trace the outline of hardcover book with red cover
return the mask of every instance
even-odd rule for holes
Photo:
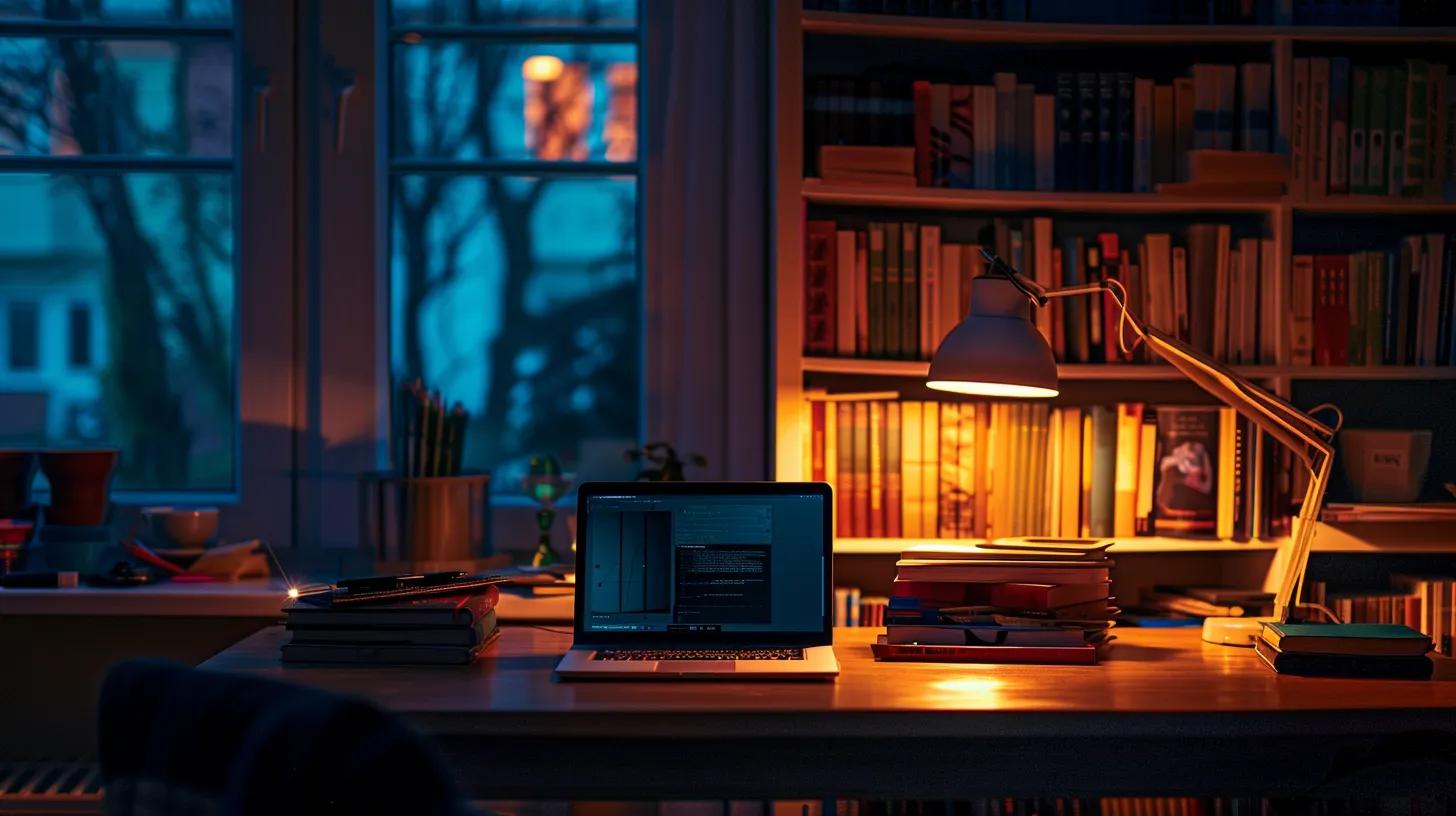
[[[1320,255],[1314,257],[1315,273],[1314,345],[1314,365],[1348,365],[1349,300],[1348,295],[1348,255]]]

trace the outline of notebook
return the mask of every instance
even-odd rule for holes
[[[1361,656],[1418,657],[1426,654],[1433,647],[1428,636],[1406,626],[1393,624],[1315,624],[1270,622],[1266,625],[1262,635],[1263,640],[1285,654],[1308,654]]]

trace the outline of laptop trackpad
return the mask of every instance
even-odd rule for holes
[[[712,673],[717,674],[732,673],[736,671],[736,661],[730,660],[662,660],[657,663],[656,673]]]

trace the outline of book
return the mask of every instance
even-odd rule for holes
[[[1290,288],[1291,296],[1290,351],[1291,363],[1295,365],[1312,365],[1314,357],[1314,320],[1315,286],[1314,257],[1309,255],[1298,255],[1293,258]]]
[[[1399,193],[1407,197],[1419,197],[1425,195],[1426,169],[1429,146],[1429,102],[1428,98],[1429,64],[1423,59],[1409,59],[1405,61],[1407,80],[1405,90],[1404,148],[1403,175],[1399,182],[1392,178],[1392,189],[1399,185]]]
[[[1284,654],[1309,654],[1405,657],[1416,657],[1424,655],[1431,650],[1431,637],[1403,625],[1385,624],[1313,624],[1272,622],[1265,625],[1261,638]]]
[[[1313,363],[1322,366],[1348,364],[1349,302],[1348,286],[1349,276],[1349,257],[1342,255],[1319,255],[1314,257],[1315,304],[1313,310]]]
[[[1158,84],[1153,87],[1152,97],[1153,121],[1152,175],[1154,184],[1172,182],[1176,180],[1175,157],[1177,153],[1174,122],[1175,118],[1174,87],[1170,84]]]
[[[1291,192],[1298,200],[1310,196],[1309,164],[1310,144],[1310,60],[1306,58],[1295,58],[1293,65],[1293,97],[1290,148],[1291,170]]]
[[[1103,564],[1058,561],[1000,562],[979,561],[968,562],[946,559],[902,559],[896,564],[898,576],[906,580],[917,581],[1002,584],[1007,583],[1052,584],[1100,584],[1109,581],[1108,568]]]
[[[1106,600],[1110,593],[1109,584],[1092,582],[1059,584],[1011,582],[999,583],[980,583],[928,582],[897,578],[892,587],[892,596],[896,598],[913,598],[922,603],[931,603],[943,606],[987,606],[1004,609],[1047,611],[1077,606]]]
[[[1157,431],[1158,463],[1154,490],[1153,527],[1157,533],[1210,534],[1214,533],[1218,506],[1217,488],[1217,470],[1222,439],[1222,411],[1229,410],[1215,407],[1185,407],[1163,406],[1155,409]]]
[[[1075,170],[1077,166],[1078,116],[1077,81],[1075,73],[1063,71],[1056,74],[1056,91],[1054,100],[1056,135],[1054,180],[1059,189],[1078,189],[1078,184]]]
[[[886,224],[871,221],[867,226],[868,240],[868,352],[871,357],[879,358],[888,355],[885,333],[886,309],[886,265],[887,261]]]
[[[320,627],[303,624],[289,624],[290,643],[297,644],[420,646],[445,646],[472,647],[482,642],[497,629],[496,611],[492,610],[470,625],[416,628],[354,626],[350,627]]]
[[[906,660],[913,661],[1015,663],[1080,665],[1096,665],[1097,651],[1093,645],[1062,647],[1026,646],[963,646],[894,644],[886,642],[885,636],[880,636],[876,643],[870,645],[876,660],[891,661]]]
[[[900,276],[901,282],[898,338],[899,337],[901,356],[908,359],[919,359],[922,354],[920,343],[920,252],[918,239],[920,226],[912,222],[903,222],[901,226],[901,253]]]
[[[382,665],[468,665],[500,635],[498,628],[481,643],[468,646],[441,646],[425,645],[286,643],[281,648],[282,663],[316,663]]]
[[[977,186],[974,170],[974,124],[973,91],[970,85],[953,85],[950,89],[950,110],[949,114],[950,136],[948,176],[948,186],[959,188],[972,188]]]
[[[1329,121],[1327,183],[1327,193],[1332,194],[1345,194],[1349,192],[1348,171],[1349,167],[1350,99],[1350,75],[1351,67],[1349,58],[1337,57],[1329,59]]]
[[[1096,190],[1100,192],[1115,192],[1121,189],[1116,174],[1118,170],[1116,132],[1117,120],[1117,73],[1108,71],[1097,73],[1096,142],[1097,149]]]
[[[889,625],[884,642],[891,644],[951,645],[960,646],[997,646],[1078,647],[1087,643],[1083,630],[1070,628],[988,626],[984,625],[923,624],[919,625]]]
[[[1018,143],[1016,98],[1017,94],[1017,78],[1014,73],[998,72],[992,75],[992,86],[995,90],[994,122],[996,138],[994,156],[995,189],[1007,190],[1016,188],[1017,157],[1015,153]]]
[[[1351,79],[1349,143],[1348,191],[1353,192],[1363,192],[1366,188],[1366,173],[1368,164],[1367,137],[1369,121],[1371,69],[1363,66],[1357,66],[1352,69]]]
[[[934,186],[934,155],[932,143],[932,113],[931,84],[927,81],[919,80],[912,83],[912,99],[915,160],[917,186],[925,187]]]
[[[835,297],[837,273],[836,256],[836,226],[833,221],[815,220],[807,222],[805,230],[805,263],[804,296],[805,300],[804,351],[809,354],[833,354],[837,337],[835,325],[836,311]]]
[[[834,318],[835,336],[834,352],[841,356],[854,356],[856,352],[856,317],[857,305],[854,298],[857,255],[856,243],[857,233],[852,230],[836,230],[835,267],[835,289],[832,299],[835,305],[835,314]]]
[[[345,606],[316,606],[297,599],[289,602],[282,608],[289,626],[320,628],[413,628],[470,626],[494,611],[499,598],[499,590],[493,586],[473,595],[429,597],[394,603]]]
[[[1393,68],[1390,73],[1390,91],[1387,103],[1387,117],[1386,136],[1387,150],[1386,173],[1380,180],[1381,187],[1377,192],[1392,196],[1401,196],[1405,176],[1406,146],[1406,104],[1409,92],[1407,72],[1401,68]]]
[[[1241,94],[1243,102],[1239,143],[1243,151],[1270,152],[1273,148],[1271,137],[1272,122],[1271,111],[1271,93],[1272,65],[1268,63],[1251,63],[1240,65]]]
[[[1153,80],[1138,78],[1133,82],[1133,121],[1132,178],[1131,191],[1141,193],[1152,192],[1154,180],[1154,148],[1156,143]]]
[[[902,309],[904,249],[903,244],[904,231],[901,222],[889,222],[884,225],[884,253],[883,318],[884,356],[888,358],[901,358],[904,350],[902,333],[903,319]]]
[[[1371,657],[1367,656],[1285,653],[1261,637],[1254,640],[1255,651],[1260,660],[1273,670],[1282,674],[1317,677],[1374,678],[1420,680],[1429,678],[1435,668],[1428,657]]]
[[[1386,190],[1387,164],[1387,131],[1389,120],[1391,81],[1391,69],[1382,67],[1371,68],[1370,79],[1367,131],[1367,166],[1364,186],[1352,188],[1352,192],[1367,194],[1384,194]]]
[[[1328,58],[1316,57],[1309,60],[1309,101],[1307,173],[1308,181],[1308,196],[1319,197],[1328,194],[1330,117],[1330,62]]]
[[[1056,97],[1048,94],[1036,94],[1033,103],[1033,160],[1034,168],[1032,188],[1039,191],[1051,191],[1056,189],[1057,131]]]
[[[951,146],[952,139],[950,118],[951,96],[951,87],[944,83],[931,83],[930,88],[930,113],[929,136],[931,186],[943,187],[950,186]]]

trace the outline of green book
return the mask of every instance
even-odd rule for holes
[[[885,275],[884,298],[884,326],[885,340],[884,357],[895,358],[901,357],[903,348],[901,335],[902,267],[903,263],[902,248],[902,224],[892,222],[885,225]]]
[[[1285,654],[1301,653],[1309,654],[1380,656],[1392,657],[1425,655],[1431,648],[1431,639],[1426,635],[1409,627],[1395,624],[1376,624],[1278,623],[1266,623],[1262,638]]]
[[[1406,151],[1405,129],[1407,72],[1399,68],[1391,70],[1387,114],[1387,175],[1380,181],[1382,188],[1379,192],[1386,195],[1400,195],[1403,183]]]
[[[918,223],[908,222],[903,224],[902,244],[901,351],[901,356],[908,359],[919,359],[922,354],[919,344],[920,335],[919,314],[919,247],[917,239],[919,228]]]
[[[1405,148],[1404,152],[1403,173],[1399,186],[1400,194],[1407,197],[1419,197],[1424,194],[1426,170],[1429,149],[1428,90],[1429,66],[1425,60],[1410,59],[1406,61],[1407,73],[1404,127]]]
[[[1368,139],[1371,69],[1366,67],[1355,67],[1352,72],[1351,101],[1351,117],[1349,134],[1350,156],[1349,178],[1350,190],[1356,193],[1362,192],[1366,186],[1366,175],[1368,167]]]
[[[1366,194],[1384,194],[1387,175],[1388,148],[1387,143],[1390,94],[1391,68],[1373,68],[1371,72],[1366,144],[1367,148],[1367,167],[1363,184],[1355,192]]]
[[[868,237],[868,355],[873,358],[882,358],[886,356],[885,323],[886,230],[884,223],[872,222],[867,225]]]

